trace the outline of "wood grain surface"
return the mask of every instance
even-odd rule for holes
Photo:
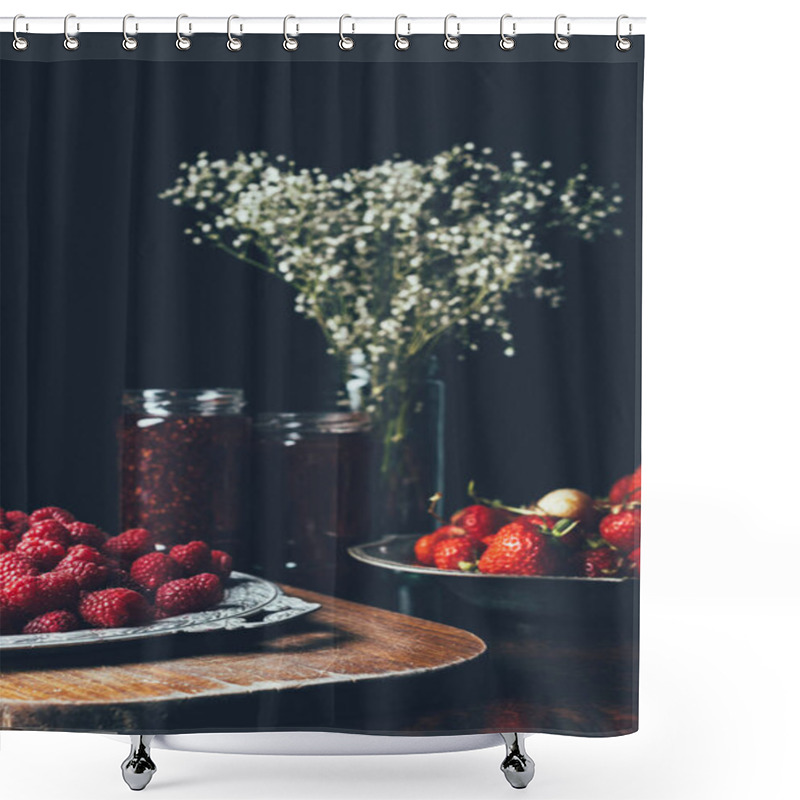
[[[5,658],[0,666],[0,727],[9,729],[104,730],[212,729],[236,724],[258,726],[259,715],[272,713],[277,706],[290,708],[286,696],[317,687],[420,676],[475,659],[487,649],[483,641],[472,633],[442,624],[285,586],[286,592],[320,604],[322,608],[311,615],[271,629],[261,638],[233,634],[183,635],[127,647],[97,646],[78,653]]]

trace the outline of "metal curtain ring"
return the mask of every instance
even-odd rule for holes
[[[460,34],[460,23],[455,14],[449,14],[445,17],[444,24],[444,40],[443,44],[446,49],[452,51],[458,49],[460,42],[458,38]],[[449,21],[452,19],[456,19],[456,35],[452,36],[449,32]]]
[[[621,20],[630,18],[626,15],[621,15],[617,18],[616,25],[616,34],[617,40],[615,44],[616,48],[621,52],[625,52],[631,49],[632,45],[631,40],[622,36],[620,31],[621,29]],[[632,34],[632,26],[630,22],[628,25],[628,35]]]
[[[512,21],[512,33],[509,37],[504,30],[505,20],[513,18],[511,14],[503,14],[500,19],[500,48],[507,51],[514,49],[516,42],[513,37],[516,35],[516,23]]]
[[[395,19],[395,40],[394,45],[397,50],[402,51],[407,50],[410,46],[410,41],[407,37],[411,35],[410,23],[407,21],[407,33],[405,37],[400,35],[399,30],[399,21],[402,19],[408,19],[406,15],[400,14]]]
[[[554,26],[554,37],[555,35],[554,46],[557,51],[566,51],[570,45],[570,40],[560,35],[559,30],[559,20],[567,18],[568,15],[560,14],[555,17]],[[567,21],[567,34],[569,37],[571,30],[571,24]]]
[[[134,37],[129,36],[127,32],[127,21],[130,19],[135,19],[134,15],[128,14],[123,17],[122,26],[122,32],[123,38],[121,43],[123,48],[128,51],[134,51],[138,46],[138,40]],[[138,22],[135,25],[135,30],[138,31]]]
[[[184,51],[189,49],[191,46],[191,40],[185,36],[182,35],[180,28],[181,20],[189,17],[187,14],[179,14],[176,19],[176,45],[177,49]],[[191,33],[191,23],[189,23],[189,30]]]
[[[226,45],[230,52],[236,52],[242,49],[243,43],[241,39],[233,36],[231,30],[231,24],[234,19],[239,19],[238,15],[232,15],[228,17],[227,26],[227,34],[228,40]],[[242,26],[240,23],[240,33],[242,30]]]
[[[63,44],[64,48],[70,51],[77,50],[80,44],[78,38],[70,35],[68,28],[70,19],[76,18],[76,14],[67,14],[64,19],[64,40]],[[76,32],[80,30],[79,24],[76,24]]]
[[[288,21],[296,19],[293,15],[288,15],[284,17],[283,30],[284,39],[283,44],[283,48],[287,51],[293,51],[297,49],[299,45],[298,39],[289,36],[288,31]],[[299,33],[299,26],[297,23],[295,34]]]
[[[345,19],[352,19],[351,15],[345,14],[340,17],[339,24],[339,48],[345,51],[352,50],[355,44],[354,40],[350,37],[343,34],[343,24]],[[351,22],[351,33],[355,33],[355,24]]]
[[[12,26],[13,39],[12,46],[17,51],[23,51],[27,49],[29,44],[28,40],[18,35],[17,26],[18,20],[25,19],[24,15],[19,14],[14,16]],[[27,29],[27,22],[26,24],[26,31]]]

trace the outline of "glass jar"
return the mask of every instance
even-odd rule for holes
[[[266,577],[327,593],[349,594],[346,585],[352,574],[354,563],[347,553],[347,546],[367,540],[370,526],[371,422],[368,414],[361,412],[321,412],[317,413],[267,413],[258,415],[256,423],[256,456],[254,494],[256,498],[256,535],[253,542],[255,569]]]
[[[123,530],[141,527],[150,530],[158,543],[168,546],[193,540],[204,540],[213,547],[230,552],[239,568],[245,567],[246,491],[250,462],[251,422],[244,414],[245,401],[242,389],[211,388],[207,389],[157,389],[129,390],[124,393],[121,423],[121,520]]]

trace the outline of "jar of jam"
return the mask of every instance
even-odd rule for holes
[[[253,549],[256,570],[267,577],[322,592],[347,595],[355,563],[347,553],[347,547],[368,538],[370,523],[370,492],[372,445],[370,416],[360,412],[323,412],[319,413],[261,413],[256,420],[255,478],[254,489],[256,522]]]
[[[250,464],[251,422],[244,413],[245,401],[242,389],[211,388],[207,389],[155,389],[129,390],[124,393],[120,431],[121,447],[121,520],[123,529],[143,527],[151,531],[159,544],[168,545],[202,539],[211,546],[231,553],[237,566],[246,569],[247,487]]]

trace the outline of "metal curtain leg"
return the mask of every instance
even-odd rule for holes
[[[131,750],[129,755],[121,765],[123,779],[132,790],[137,791],[144,789],[149,783],[156,771],[156,766],[150,756],[150,745],[154,737],[153,735],[131,735]]]
[[[506,756],[501,765],[501,770],[512,787],[518,789],[524,789],[534,777],[535,767],[534,762],[526,752],[522,735],[517,733],[501,733],[506,746]]]

